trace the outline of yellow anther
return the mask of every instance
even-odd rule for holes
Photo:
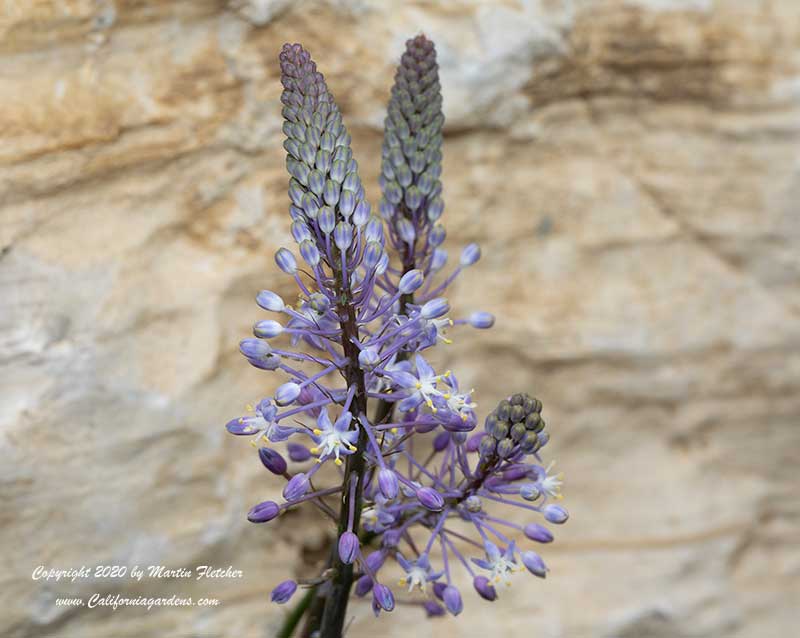
[[[453,342],[453,340],[448,338],[442,337],[443,342],[448,345],[452,344]]]
[[[448,319],[448,322],[450,326],[453,326],[454,325],[454,321],[452,319]]]
[[[461,417],[462,421],[466,422],[468,419],[467,415],[465,414],[461,414]]]
[[[443,376],[446,378],[447,378],[452,374],[451,370],[447,370],[444,374]]]
[[[254,406],[253,408],[252,404],[248,404],[245,406],[247,411],[254,411]]]
[[[438,409],[434,407],[432,407],[430,408],[433,414],[436,414],[438,411]]]
[[[238,423],[242,424],[244,421],[244,419],[245,418],[241,417],[238,419]]]
[[[418,381],[415,385],[416,389],[420,389],[422,388],[422,384],[419,382]]]
[[[402,586],[407,584],[407,582],[406,578],[400,578],[397,584]]]
[[[430,408],[434,407],[433,406],[432,400],[428,399],[427,401],[426,399],[426,405]]]
[[[256,442],[252,440],[251,439],[250,444],[255,448],[259,447],[258,446]]]
[[[313,431],[314,434],[318,436],[322,434],[322,432],[320,429],[316,428]]]
[[[321,457],[319,458],[317,458],[316,462],[319,464],[321,464],[323,461]]]
[[[398,428],[396,427],[394,427],[390,429],[390,432],[393,434],[397,434],[398,430]]]
[[[390,394],[394,391],[390,388],[386,390],[386,394]]]
[[[343,463],[342,459],[340,458],[336,458],[335,461],[334,461],[337,466],[341,466]]]
[[[350,444],[348,444],[348,448],[352,451],[354,452],[357,451],[357,448],[354,446]]]
[[[318,454],[319,452],[319,448],[315,447],[314,447],[310,449],[310,452],[313,454]]]
[[[446,393],[441,396],[447,400],[449,400],[451,398],[451,394],[450,393]]]
[[[269,440],[266,435],[262,435],[261,440],[266,443],[269,443]]]

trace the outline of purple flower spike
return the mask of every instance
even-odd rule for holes
[[[281,475],[287,471],[287,464],[284,458],[276,451],[270,448],[265,447],[261,447],[258,452],[262,464],[271,472],[277,475]]]
[[[338,543],[338,547],[339,557],[342,562],[346,564],[352,564],[355,560],[358,554],[359,548],[359,539],[353,532],[347,531],[340,536]]]
[[[283,493],[284,498],[289,502],[297,500],[306,494],[309,488],[309,479],[305,473],[299,473],[292,477],[284,488]]]
[[[559,505],[554,504],[550,504],[544,507],[543,513],[546,520],[554,524],[562,524],[568,520],[569,514],[565,508]]]
[[[548,529],[541,525],[536,523],[530,523],[524,527],[524,534],[529,539],[541,543],[551,543],[554,539],[553,534]]]
[[[439,604],[432,600],[426,600],[423,604],[427,617],[431,618],[444,616],[446,612],[444,608]]]
[[[270,598],[272,602],[279,604],[283,604],[289,601],[297,589],[297,583],[292,580],[286,580],[278,585],[272,590]]]
[[[248,513],[247,517],[250,522],[257,523],[262,523],[270,521],[277,517],[280,512],[280,507],[273,501],[265,501],[254,506]]]
[[[393,500],[397,497],[399,489],[398,480],[395,472],[388,468],[382,468],[378,474],[378,482],[379,488],[384,497],[389,500]]]
[[[463,602],[459,590],[452,585],[445,588],[442,595],[442,599],[446,608],[452,615],[457,616],[463,611]]]
[[[488,601],[492,601],[496,600],[497,596],[496,590],[492,585],[487,577],[479,575],[474,578],[473,585],[475,589],[481,597]]]
[[[521,552],[522,562],[531,573],[541,578],[545,578],[548,570],[542,558],[536,553],[532,551]]]
[[[395,605],[394,597],[390,589],[386,586],[379,583],[375,583],[373,589],[373,598],[375,603],[383,610],[389,612],[393,610]]]
[[[445,502],[441,494],[434,489],[429,487],[424,487],[416,490],[416,495],[422,505],[427,509],[433,511],[441,511],[444,507]]]

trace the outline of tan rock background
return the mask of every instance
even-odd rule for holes
[[[383,106],[404,40],[422,29],[438,44],[447,119],[444,176],[450,246],[480,240],[485,257],[451,295],[457,308],[496,311],[497,328],[487,333],[462,332],[439,359],[454,367],[485,408],[511,389],[531,389],[544,400],[572,518],[543,554],[553,571],[545,582],[521,576],[493,607],[476,599],[465,580],[466,611],[460,618],[429,623],[412,607],[376,621],[361,603],[348,636],[539,636],[543,638],[787,638],[796,634],[800,596],[800,210],[800,4],[795,0],[288,1],[284,0],[10,0],[0,5],[0,557],[0,634],[14,638],[271,637],[285,610],[266,603],[266,592],[287,574],[305,575],[326,531],[309,515],[289,515],[273,526],[250,526],[243,516],[249,505],[279,492],[245,444],[224,434],[223,423],[269,390],[272,378],[245,365],[235,348],[259,314],[252,297],[261,288],[292,291],[271,262],[274,249],[289,242],[276,56],[282,42],[300,40],[313,51],[343,109],[365,180],[374,199]],[[59,568],[101,565],[233,566],[246,572],[242,581],[100,581],[45,583],[30,578],[37,564]],[[68,609],[55,607],[55,597],[88,597],[94,592],[218,597],[217,608]]]

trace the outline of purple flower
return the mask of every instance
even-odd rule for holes
[[[346,564],[352,564],[355,560],[358,554],[359,548],[359,539],[353,532],[347,531],[340,536],[338,543],[338,553],[341,561]]]
[[[406,573],[406,576],[399,581],[399,585],[408,585],[408,591],[411,592],[415,587],[424,593],[428,583],[436,581],[444,573],[443,571],[435,572],[432,570],[428,556],[423,553],[417,560],[412,562],[405,559],[399,552],[396,556],[397,561]]]
[[[332,457],[336,465],[342,465],[341,455],[352,455],[356,450],[355,444],[358,438],[358,430],[349,428],[352,420],[352,415],[348,412],[344,412],[337,418],[336,422],[332,424],[326,410],[321,411],[317,420],[317,426],[313,431],[313,438],[317,446],[311,449],[311,453],[320,455],[320,462]]]
[[[382,468],[378,473],[378,482],[379,488],[384,497],[389,500],[392,500],[397,497],[399,489],[398,480],[395,472],[388,468]]]
[[[441,494],[434,489],[429,487],[422,487],[416,491],[416,495],[420,503],[427,509],[433,511],[441,511],[444,507],[445,502]]]
[[[545,578],[548,570],[542,558],[536,553],[532,551],[526,551],[521,553],[522,562],[531,573],[541,578]]]
[[[541,525],[536,523],[530,523],[524,527],[524,535],[531,540],[541,543],[551,543],[554,539],[553,534],[548,529]]]
[[[463,610],[463,602],[459,590],[453,586],[448,586],[443,590],[442,598],[445,607],[449,612],[455,616],[459,615]]]
[[[543,513],[545,518],[550,522],[556,524],[562,524],[568,520],[569,515],[566,509],[559,505],[553,504],[549,504],[544,507]]]
[[[393,610],[395,605],[394,597],[390,589],[386,586],[380,583],[375,583],[373,587],[373,598],[375,603],[383,610],[389,612]]]
[[[278,504],[273,501],[266,501],[256,505],[248,512],[247,517],[250,522],[257,523],[261,523],[271,521],[279,515],[280,511]]]
[[[393,556],[404,573],[402,586],[434,593],[424,604],[428,616],[462,613],[464,601],[450,574],[465,565],[479,598],[496,600],[496,582],[508,582],[521,565],[542,578],[547,570],[540,556],[506,539],[523,531],[528,542],[550,543],[554,536],[538,522],[522,526],[504,512],[519,508],[559,525],[569,518],[566,509],[550,501],[560,499],[561,476],[542,466],[541,451],[549,439],[540,401],[524,393],[508,395],[489,413],[481,430],[473,390],[461,387],[453,371],[437,372],[427,351],[450,340],[461,327],[490,328],[496,319],[487,311],[452,317],[446,289],[481,257],[477,243],[466,246],[448,273],[441,177],[443,113],[435,49],[425,36],[409,39],[396,74],[386,118],[380,182],[382,198],[373,217],[341,114],[317,66],[300,44],[285,44],[280,59],[291,238],[296,244],[295,253],[281,247],[274,261],[297,290],[297,302],[288,306],[277,293],[263,289],[255,299],[260,308],[283,315],[280,321],[260,318],[253,327],[254,338],[242,339],[239,348],[250,364],[280,376],[276,393],[225,426],[232,434],[253,436],[260,461],[271,473],[289,478],[282,492],[287,503],[263,502],[250,509],[248,519],[259,524],[276,518],[284,510],[310,503],[335,519],[341,532],[328,572],[307,575],[319,597],[327,598],[321,623],[327,632],[341,633],[350,576],[354,576],[357,597],[371,592],[374,613],[394,609],[394,593],[382,581],[387,556]],[[288,456],[295,463],[317,459],[300,473],[288,474],[286,458],[263,441],[287,441]],[[298,586],[289,579],[272,590],[272,601],[286,603]],[[485,556],[471,556],[473,545],[484,546]],[[320,470],[329,459],[340,468]],[[475,574],[469,560],[488,573]],[[490,538],[508,543],[502,550]],[[273,347],[267,340],[283,336]]]
[[[286,580],[281,583],[272,590],[270,598],[273,603],[283,604],[289,601],[297,589],[297,583],[292,580]]]
[[[284,488],[283,493],[284,498],[289,502],[297,500],[306,494],[309,488],[309,479],[305,473],[298,473],[290,479]]]
[[[489,601],[494,601],[498,597],[495,589],[492,585],[487,577],[478,574],[473,580],[473,585],[478,594],[483,598]]]
[[[287,470],[287,464],[284,458],[276,451],[266,447],[260,447],[258,453],[263,464],[271,473],[278,475],[284,474]]]

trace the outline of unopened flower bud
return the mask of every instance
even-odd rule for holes
[[[404,274],[399,283],[398,290],[403,294],[410,294],[419,289],[422,284],[424,279],[422,271],[415,269]]]
[[[446,587],[443,593],[442,598],[444,605],[449,612],[455,616],[459,615],[463,609],[463,604],[460,593],[456,587],[451,585]]]
[[[358,359],[361,369],[365,371],[372,371],[380,362],[380,355],[372,348],[364,348],[359,354]]]
[[[334,229],[334,242],[341,252],[345,252],[350,246],[352,242],[353,236],[352,226],[345,222],[339,222]]]
[[[272,590],[270,598],[272,602],[279,604],[283,604],[289,601],[297,589],[297,583],[292,580],[286,580]]]
[[[296,383],[292,382],[287,382],[279,387],[276,391],[274,397],[275,403],[281,406],[285,406],[294,402],[300,394],[301,390],[300,386]]]
[[[471,243],[462,250],[460,257],[460,264],[465,267],[470,266],[477,262],[480,258],[481,254],[480,247],[476,243]]]
[[[443,616],[446,612],[444,608],[439,604],[432,600],[426,600],[423,604],[427,617],[431,618]]]
[[[282,271],[288,274],[295,274],[297,270],[297,265],[295,257],[290,251],[285,248],[280,248],[275,255],[275,262]]]
[[[307,447],[301,444],[293,442],[289,442],[287,445],[288,454],[290,459],[294,462],[303,462],[311,458],[312,454]]]
[[[441,511],[444,507],[444,499],[441,494],[431,487],[422,487],[416,491],[416,495],[422,505],[427,509],[433,511]]]
[[[541,525],[536,523],[529,523],[524,528],[524,534],[529,539],[541,543],[551,543],[554,539],[553,534],[548,529]]]
[[[258,452],[261,461],[265,468],[274,474],[281,475],[287,471],[287,463],[280,453],[268,447],[260,447]]]
[[[520,496],[524,499],[528,501],[534,501],[538,499],[540,495],[540,491],[534,483],[528,483],[520,486]]]
[[[433,450],[436,452],[440,452],[447,448],[450,442],[450,433],[447,431],[443,431],[438,433],[433,442]]]
[[[473,579],[473,586],[479,595],[486,600],[491,601],[496,600],[497,596],[496,590],[492,585],[487,577],[478,575]]]
[[[486,329],[490,328],[494,325],[495,319],[494,315],[487,312],[479,311],[471,314],[468,319],[468,323],[474,328],[479,329]]]
[[[320,258],[319,250],[315,243],[309,240],[304,240],[299,247],[301,256],[307,264],[313,268],[319,264]]]
[[[533,574],[541,578],[545,578],[548,570],[542,558],[536,553],[532,551],[526,551],[521,553],[521,559],[526,568]]]
[[[544,507],[543,512],[545,519],[549,522],[556,524],[562,524],[568,520],[569,514],[565,508],[556,504],[549,504]]]
[[[271,521],[279,515],[280,511],[280,507],[273,501],[265,501],[254,506],[247,514],[247,518],[250,522],[257,523],[261,523]]]
[[[262,320],[254,324],[253,331],[254,335],[260,338],[267,339],[273,338],[279,335],[283,332],[284,328],[279,322],[272,320]]]
[[[310,483],[305,473],[298,473],[289,480],[283,490],[283,495],[286,500],[291,502],[297,500],[306,494],[309,488]]]
[[[338,543],[338,551],[340,560],[345,564],[351,564],[354,562],[359,550],[359,540],[356,534],[350,531],[345,531],[340,537]]]
[[[378,485],[382,495],[387,499],[392,500],[397,497],[399,489],[398,479],[394,471],[388,468],[382,468],[378,473]]]
[[[355,595],[361,597],[366,596],[372,589],[373,585],[373,581],[371,577],[366,574],[358,579],[355,586]]]
[[[435,319],[443,316],[449,312],[450,308],[446,299],[441,297],[430,300],[421,307],[420,313],[423,318],[427,320]]]
[[[375,583],[373,589],[373,597],[375,602],[383,610],[388,612],[394,610],[395,603],[393,595],[390,589],[386,586],[380,583]]]
[[[263,309],[274,312],[280,312],[284,310],[285,304],[282,298],[274,292],[266,290],[263,290],[258,293],[256,300],[257,304]]]

